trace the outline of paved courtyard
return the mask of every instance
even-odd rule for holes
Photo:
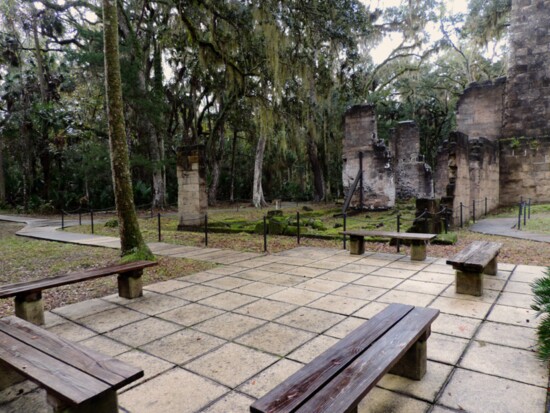
[[[532,299],[530,283],[542,275],[544,268],[524,265],[499,264],[498,276],[486,276],[484,297],[454,294],[454,272],[444,259],[429,258],[424,262],[411,262],[409,257],[396,254],[366,253],[361,256],[350,256],[349,252],[336,249],[298,248],[274,255],[243,254],[224,250],[171,249],[165,244],[151,245],[157,254],[214,260],[225,264],[204,272],[147,286],[143,297],[135,300],[122,299],[115,295],[58,308],[46,315],[48,330],[144,369],[146,377],[124,388],[119,395],[120,411],[133,413],[170,412],[201,412],[216,413],[247,412],[251,403],[355,328],[393,302],[438,308],[441,313],[433,325],[428,345],[428,373],[418,382],[387,374],[360,404],[359,412],[481,412],[545,412],[548,378],[548,367],[536,358],[535,347],[537,318],[530,306]],[[26,398],[12,396],[14,401],[8,411],[16,411]],[[27,398],[41,397],[39,392],[26,385]]]

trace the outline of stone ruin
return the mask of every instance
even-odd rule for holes
[[[178,148],[177,157],[178,202],[179,225],[178,230],[193,228],[204,225],[208,206],[206,180],[206,169],[204,151],[204,145],[191,145]]]
[[[550,46],[550,1],[538,0],[512,0],[510,36],[510,61],[507,77],[469,85],[459,100],[457,107],[457,131],[452,133],[438,150],[433,178],[433,191],[430,195],[431,172],[418,156],[418,131],[413,122],[401,122],[394,132],[387,147],[377,137],[374,109],[367,105],[352,107],[345,117],[344,162],[343,184],[346,191],[353,190],[352,184],[362,163],[363,169],[362,179],[351,200],[351,205],[372,208],[393,207],[396,199],[413,197],[422,198],[433,196],[442,200],[440,204],[452,209],[452,223],[458,224],[461,203],[464,207],[464,221],[471,219],[475,203],[478,216],[501,205],[511,205],[528,198],[535,202],[550,202]]]
[[[378,137],[375,109],[372,105],[357,105],[347,111],[345,117],[345,132],[343,146],[343,184],[346,197],[346,209],[349,206],[360,209],[387,209],[393,207],[397,199],[422,198],[433,197],[433,184],[431,168],[425,163],[420,153],[420,137],[418,128],[413,121],[401,122],[391,133],[391,137],[388,145]]]

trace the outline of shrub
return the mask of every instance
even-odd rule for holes
[[[532,285],[532,290],[535,296],[534,299],[534,304],[530,307],[539,312],[539,316],[543,317],[541,322],[537,330],[538,340],[538,353],[540,358],[544,360],[550,360],[550,267],[547,268],[545,276],[536,280]]]
[[[107,221],[106,221],[104,225],[105,227],[112,228],[117,228],[118,226],[118,220],[116,219],[111,219]]]

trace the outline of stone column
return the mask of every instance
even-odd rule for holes
[[[177,161],[178,197],[178,205],[179,221],[178,230],[182,230],[186,228],[200,226],[204,225],[207,210],[206,171],[204,149],[204,145],[192,145],[179,148],[178,152]]]

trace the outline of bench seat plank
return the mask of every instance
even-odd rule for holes
[[[33,347],[42,353],[71,366],[105,383],[108,387],[116,390],[143,376],[142,370],[77,344],[66,341],[55,335],[28,322],[12,316],[0,320],[0,332],[10,336]]]
[[[369,236],[378,237],[393,238],[397,238],[405,240],[411,240],[428,241],[433,239],[437,236],[436,234],[416,233],[397,232],[383,231],[357,230],[353,230],[351,231],[346,231],[342,232],[343,235],[356,236]]]
[[[38,383],[61,400],[74,404],[79,404],[109,390],[109,385],[83,372],[41,352],[33,347],[26,345],[22,342],[3,332],[0,332],[0,357],[2,362],[14,369],[19,373]]]
[[[59,286],[70,284],[116,274],[120,274],[138,270],[157,265],[157,263],[152,261],[138,261],[130,263],[115,265],[107,267],[75,272],[53,277],[32,281],[28,281],[7,285],[0,288],[0,298],[5,298],[15,296],[23,293],[28,294]]]
[[[362,325],[332,347],[320,355],[271,391],[265,396],[255,402],[251,407],[251,413],[274,412],[292,412],[338,374],[360,354],[389,330],[404,317],[413,310],[414,306],[399,304],[391,304],[385,311],[378,314]]]
[[[482,272],[485,267],[493,260],[498,253],[503,244],[485,241],[475,241],[462,250],[453,257],[445,262],[448,264],[453,266],[453,268],[471,272]]]
[[[296,413],[320,412],[341,412],[352,411],[381,378],[388,372],[420,337],[438,315],[439,310],[428,308],[415,308],[392,327],[390,332],[379,339],[365,352],[356,359],[309,400],[306,406],[295,410]]]

